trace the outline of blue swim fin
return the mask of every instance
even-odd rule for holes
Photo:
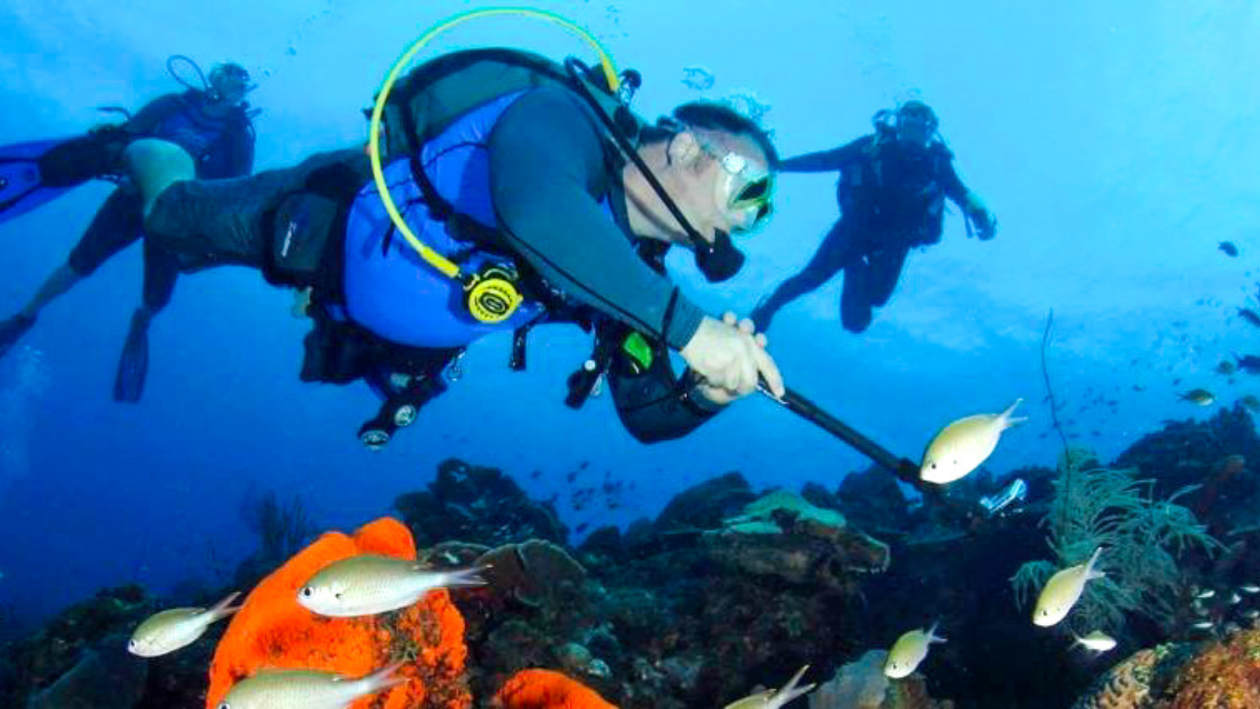
[[[147,311],[139,308],[133,315],[131,325],[118,366],[114,389],[114,400],[120,402],[134,403],[139,401],[142,395],[147,372],[149,356],[147,330],[151,317]]]
[[[73,139],[58,139],[21,143],[0,147],[0,223],[21,215],[67,192],[74,185],[54,186],[45,185],[39,167],[39,159],[51,149]]]

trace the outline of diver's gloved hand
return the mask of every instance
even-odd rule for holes
[[[754,334],[754,326],[751,320],[737,321],[735,314],[727,312],[722,321],[706,316],[695,334],[680,353],[691,369],[701,377],[703,383],[699,385],[700,393],[715,403],[724,404],[756,391],[760,378],[764,378],[772,394],[781,398],[785,392],[782,377],[775,363],[765,349],[766,340],[764,334]]]
[[[966,197],[965,212],[967,218],[976,229],[978,238],[983,241],[990,240],[996,235],[997,218],[989,211],[981,199],[973,192],[968,192]]]

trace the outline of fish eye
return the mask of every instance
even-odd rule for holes
[[[936,469],[937,467],[937,463],[934,462],[930,464],[932,469]]]
[[[302,596],[309,598],[313,595],[313,587],[308,586],[302,589]],[[220,709],[224,709],[222,706]]]
[[[344,595],[340,592],[338,592],[334,594],[336,600],[342,600],[342,595]]]
[[[223,702],[218,705],[217,709],[231,709],[230,704],[226,702]]]

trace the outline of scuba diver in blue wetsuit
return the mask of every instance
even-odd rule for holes
[[[0,221],[14,217],[92,178],[120,177],[122,151],[135,139],[145,137],[161,138],[178,146],[192,158],[198,178],[233,178],[251,173],[255,138],[245,94],[252,88],[247,70],[236,63],[215,65],[200,89],[186,83],[188,91],[164,95],[150,102],[123,123],[101,127],[77,139],[24,144],[0,150]],[[71,250],[67,262],[50,274],[27,304],[16,314],[0,323],[0,357],[5,353],[33,326],[41,309],[143,235],[140,194],[128,180],[122,180],[98,211],[77,245]],[[134,311],[117,372],[114,395],[118,401],[137,401],[141,396],[148,363],[148,326],[153,316],[169,303],[179,269],[173,259],[146,240],[144,246],[143,303]],[[177,60],[192,61],[179,55],[168,60],[168,69]]]
[[[315,155],[296,167],[230,180],[193,180],[191,164],[160,141],[137,141],[125,156],[145,199],[145,233],[187,272],[224,264],[255,266],[274,284],[300,289],[303,311],[314,320],[301,372],[303,380],[344,383],[364,379],[385,399],[379,412],[359,430],[362,443],[379,448],[430,399],[443,391],[452,362],[474,341],[495,331],[514,331],[512,367],[523,368],[526,331],[539,323],[575,323],[596,333],[593,353],[570,378],[568,404],[578,407],[606,375],[617,411],[630,433],[643,442],[682,436],[761,384],[776,396],[784,395],[782,378],[750,321],[708,316],[667,279],[662,259],[672,244],[690,248],[708,280],[724,280],[738,271],[743,259],[729,235],[756,229],[770,210],[776,154],[768,137],[754,122],[719,104],[688,103],[652,126],[633,116],[608,79],[570,59],[564,66],[522,51],[492,49],[457,52],[419,66],[381,103],[386,121],[381,175],[377,181],[362,148]],[[679,352],[689,371],[675,376],[668,351]],[[378,190],[387,191],[400,216],[393,221]]]
[[[845,271],[840,311],[844,328],[859,334],[871,324],[873,308],[885,305],[893,292],[910,249],[939,242],[942,232],[945,198],[963,206],[970,234],[973,224],[981,241],[994,237],[997,222],[976,194],[965,187],[952,167],[953,156],[937,135],[938,118],[928,105],[914,100],[902,104],[895,113],[885,110],[875,114],[875,132],[836,149],[785,159],[778,167],[781,172],[841,172],[837,187],[837,200],[842,214],[802,271],[786,280],[758,305],[751,316],[760,331],[768,329],[776,312],[789,303],[821,286],[841,271]]]

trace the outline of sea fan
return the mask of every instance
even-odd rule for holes
[[[1132,612],[1148,616],[1166,627],[1170,625],[1175,611],[1172,601],[1181,589],[1182,577],[1176,558],[1195,545],[1209,552],[1223,548],[1188,509],[1172,501],[1191,489],[1184,488],[1165,500],[1154,499],[1150,481],[1136,479],[1137,470],[1093,467],[1094,457],[1081,449],[1070,449],[1060,461],[1053,502],[1042,524],[1050,529],[1047,541],[1055,559],[1031,561],[1023,565],[1011,579],[1018,606],[1022,609],[1056,569],[1085,562],[1096,547],[1104,547],[1098,566],[1107,576],[1087,584],[1084,595],[1064,626],[1081,634],[1098,628],[1118,633],[1124,624],[1125,614]]]

